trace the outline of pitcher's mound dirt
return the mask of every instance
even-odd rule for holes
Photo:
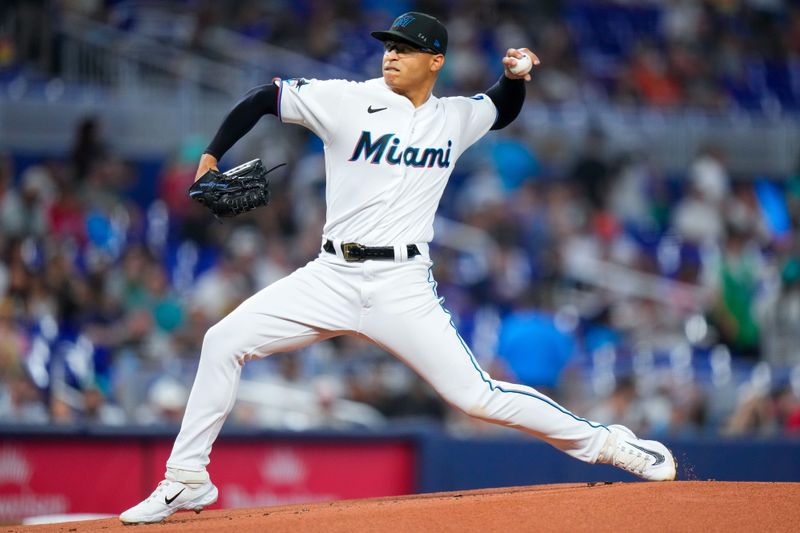
[[[122,526],[117,519],[66,523],[56,525],[0,528],[0,532],[106,532],[110,530],[143,533],[199,532],[226,531],[230,533],[261,532],[414,532],[443,531],[464,532],[553,531],[637,531],[648,533],[655,531],[796,531],[800,522],[800,483],[745,483],[688,481],[662,483],[564,484],[457,492],[252,509],[208,511],[198,514],[182,512],[161,524],[133,526]]]

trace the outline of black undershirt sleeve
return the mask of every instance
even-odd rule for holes
[[[213,156],[218,160],[240,139],[251,130],[262,116],[269,114],[278,116],[278,97],[279,91],[277,86],[273,84],[268,84],[252,88],[234,107],[225,118],[205,152]]]
[[[485,93],[493,102],[497,110],[497,118],[490,130],[498,130],[503,128],[510,124],[518,115],[521,109],[525,99],[525,81],[522,79],[509,79],[505,75],[501,75],[500,79],[489,89]]]

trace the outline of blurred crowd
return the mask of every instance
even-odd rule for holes
[[[582,145],[556,158],[555,147],[536,141],[520,121],[476,144],[458,162],[441,203],[432,253],[439,294],[482,365],[497,379],[527,384],[549,394],[580,415],[650,433],[784,434],[800,431],[800,156],[793,174],[768,178],[732,173],[723,150],[709,142],[679,174],[669,174],[645,152],[612,146],[599,123],[586,129]],[[267,162],[289,162],[273,180],[271,206],[220,224],[185,195],[211,131],[184,138],[154,176],[116,152],[103,129],[102,117],[87,116],[77,127],[65,156],[33,158],[0,153],[0,422],[31,424],[167,424],[180,422],[205,330],[254,292],[294,270],[318,254],[324,214],[324,166],[321,142],[301,129],[283,128],[267,142],[255,133],[241,142]],[[724,109],[729,103],[764,111],[795,106],[798,84],[779,90],[766,72],[776,65],[793,80],[800,43],[798,10],[788,2],[539,2],[523,9],[519,2],[274,2],[12,2],[4,7],[75,10],[131,31],[143,31],[203,51],[202,29],[221,24],[252,38],[300,50],[353,70],[362,69],[369,28],[386,26],[394,14],[414,8],[438,13],[450,23],[452,62],[442,81],[446,89],[465,94],[486,88],[498,56],[509,44],[530,43],[544,61],[529,89],[531,97],[547,102],[601,96],[620,103]],[[490,431],[445,406],[411,371],[379,349],[355,338],[342,337],[296,352],[247,363],[232,423],[256,427],[289,428],[375,426],[390,420],[435,420],[455,431]],[[41,41],[0,45],[0,59],[48,61]],[[148,15],[155,9],[173,11],[170,30]],[[150,198],[132,194],[149,178],[157,181]]]
[[[483,140],[460,160],[442,203],[433,253],[438,291],[483,366],[496,378],[532,385],[581,413],[603,422],[620,421],[650,432],[789,432],[800,428],[800,358],[796,348],[800,315],[800,171],[780,182],[731,179],[723,155],[711,147],[699,154],[684,176],[672,179],[640,155],[609,153],[600,131],[589,131],[585,145],[566,167],[549,167],[514,129]],[[109,151],[96,118],[88,118],[78,127],[69,159],[47,159],[18,170],[10,153],[0,159],[0,421],[22,423],[176,424],[181,418],[205,330],[249,295],[285,275],[318,254],[324,212],[324,165],[320,142],[301,130],[289,130],[283,147],[270,144],[263,157],[287,157],[290,169],[275,179],[272,205],[221,225],[186,197],[203,144],[191,137],[160,170],[156,199],[142,206],[126,194],[141,176],[136,165]],[[343,337],[291,354],[278,355],[245,365],[243,395],[233,415],[234,424],[288,428],[380,424],[392,418],[438,420],[456,430],[487,431],[444,406],[430,388],[389,355],[362,341]]]
[[[35,1],[10,0],[0,7],[4,22],[0,27],[0,72],[25,64],[37,64],[40,68],[57,74],[60,66],[58,47],[59,22],[65,14],[75,13],[148,38],[214,57],[215,45],[208,44],[215,28],[226,28],[248,38],[300,52],[372,78],[379,50],[369,36],[369,31],[386,27],[396,15],[414,9],[431,13],[448,22],[451,54],[439,90],[477,92],[500,73],[498,60],[508,47],[529,46],[543,60],[530,89],[535,98],[547,102],[581,101],[723,110],[733,107],[771,112],[800,107],[800,9],[797,0],[489,0],[452,1],[444,0],[352,0],[333,2],[310,0],[240,0],[222,3],[209,0],[69,0]]]

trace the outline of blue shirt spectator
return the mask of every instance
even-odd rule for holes
[[[523,384],[537,388],[553,389],[557,387],[562,372],[574,353],[574,338],[559,329],[552,314],[532,309],[521,309],[511,313],[502,321],[498,345],[498,355],[506,363],[516,379]]]

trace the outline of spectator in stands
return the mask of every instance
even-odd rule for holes
[[[204,310],[207,320],[214,322],[238,306],[253,290],[253,281],[247,265],[239,262],[236,256],[236,247],[233,242],[229,242],[227,248],[214,266],[199,276],[190,298],[190,304],[193,308]]]
[[[27,306],[28,292],[30,288],[32,275],[24,253],[24,243],[20,240],[14,240],[7,244],[3,261],[6,269],[5,276],[4,306],[8,306],[4,312],[9,318],[16,319],[23,317]]]
[[[43,400],[41,392],[31,380],[19,363],[8,369],[0,378],[0,422],[4,422],[20,424],[47,424],[49,420],[48,411]]]
[[[550,103],[561,103],[578,101],[584,98],[591,100],[598,97],[598,89],[579,67],[575,55],[575,43],[571,38],[569,26],[562,20],[553,19],[542,23],[538,30],[537,55],[542,61],[536,77],[531,83],[532,89],[527,97]],[[504,49],[513,45],[511,40],[524,39],[512,33],[503,40],[509,44]],[[497,26],[498,33],[507,29],[502,26]],[[524,31],[520,24],[515,24],[519,31]]]
[[[14,301],[0,292],[0,384],[20,372],[24,355],[30,348],[30,340],[25,330],[14,321]]]
[[[497,352],[509,375],[509,381],[521,383],[535,388],[551,396],[558,387],[562,372],[575,354],[574,338],[572,332],[564,331],[556,321],[551,304],[546,303],[548,299],[547,287],[531,285],[520,292],[515,302],[514,309],[502,319],[499,330]]]
[[[164,202],[171,216],[187,237],[191,237],[198,242],[205,242],[204,224],[200,222],[200,217],[206,215],[196,204],[189,199],[186,192],[193,182],[196,169],[194,163],[202,153],[205,143],[203,139],[193,136],[182,140],[181,145],[176,154],[165,165],[159,180],[159,196]]]
[[[185,311],[181,302],[171,289],[167,275],[162,265],[156,261],[151,261],[148,265],[144,274],[144,292],[141,303],[142,308],[147,310],[151,315],[153,323],[159,332],[165,334],[173,333],[181,327],[185,320]]]
[[[123,410],[117,406],[109,404],[104,394],[97,386],[92,385],[85,388],[82,392],[82,411],[79,416],[80,422],[84,424],[95,424],[111,426],[119,426],[126,423],[126,416]]]
[[[137,409],[136,417],[140,423],[149,425],[156,424],[180,424],[188,395],[188,390],[186,386],[176,379],[168,375],[164,375],[156,380],[151,386],[148,392],[148,401]]]
[[[102,139],[100,129],[100,121],[95,117],[89,116],[82,119],[78,124],[74,138],[74,143],[71,150],[70,157],[71,168],[73,172],[73,179],[75,183],[82,183],[85,179],[92,166],[106,155],[107,151],[105,143]]]
[[[86,213],[79,195],[74,186],[68,183],[61,183],[57,198],[48,209],[48,230],[52,236],[56,237],[63,242],[67,242],[75,246],[81,247],[87,243],[86,226]]]
[[[491,157],[503,187],[506,196],[513,196],[526,181],[537,179],[541,173],[541,165],[535,153],[529,144],[525,142],[525,132],[520,129],[512,129],[509,133],[494,139],[491,148]]]
[[[656,181],[664,178],[655,173],[651,162],[647,161],[646,156],[640,153],[629,153],[623,155],[615,165],[609,191],[609,210],[618,217],[620,222],[640,231],[650,231],[659,229],[659,223],[656,203],[657,199],[653,193],[658,190]]]
[[[605,133],[598,127],[592,127],[587,133],[584,146],[570,173],[570,181],[576,185],[581,197],[588,200],[590,208],[597,211],[605,209],[610,180],[610,165],[607,152]]]
[[[102,158],[95,159],[85,174],[80,190],[80,198],[83,205],[86,210],[100,213],[109,218],[113,216],[120,217],[119,210],[132,202],[127,192],[135,182],[136,175],[125,161],[116,156],[109,155]]]
[[[778,248],[778,261],[777,266],[780,277],[781,288],[774,311],[774,330],[768,333],[773,346],[777,345],[777,360],[789,362],[796,359],[797,348],[800,344],[800,330],[797,326],[800,322],[800,160],[786,186],[786,198],[788,215],[790,220],[790,238]]]
[[[710,279],[715,295],[710,312],[711,321],[718,327],[722,342],[729,346],[734,355],[755,358],[760,356],[760,326],[755,312],[764,264],[762,255],[752,238],[752,228],[730,225],[718,260],[712,261],[709,270]]]
[[[21,227],[24,220],[22,201],[14,185],[14,173],[13,160],[10,153],[0,153],[0,233],[6,238],[10,236],[18,236],[23,232]]]
[[[705,200],[716,207],[720,207],[728,199],[730,191],[730,177],[726,166],[725,157],[722,150],[712,144],[702,149],[698,155],[692,162],[689,169],[689,180],[694,187],[699,190]]]
[[[605,399],[596,404],[587,414],[591,419],[603,423],[617,423],[622,424],[634,431],[643,431],[645,427],[645,415],[642,409],[643,403],[639,401],[634,380],[629,377],[624,377],[618,380],[612,393]]]
[[[13,178],[13,163],[9,157],[0,163],[0,228],[6,237],[20,237],[29,236],[40,237],[44,235],[47,229],[47,208],[53,196],[53,182],[45,166],[31,166],[22,175],[19,189],[14,187]]]
[[[76,419],[76,414],[68,399],[69,391],[60,389],[51,392],[50,396],[49,411],[50,423],[53,425],[71,425],[75,423]]]
[[[708,408],[706,395],[700,383],[689,381],[673,388],[665,403],[670,409],[666,430],[670,433],[688,435],[702,433],[708,422]],[[662,428],[653,427],[653,413],[648,412],[649,423],[654,431]],[[645,401],[645,408],[647,412],[651,401]]]
[[[630,84],[634,89],[639,101],[647,105],[663,107],[673,107],[682,102],[683,96],[681,84],[671,69],[666,57],[649,42],[641,42],[635,48],[632,61],[627,74]]]
[[[796,436],[800,436],[800,399],[794,386],[790,384],[781,388],[775,396],[775,406],[782,432],[788,435]],[[795,373],[800,374],[796,369]]]
[[[724,433],[732,435],[758,434],[763,435],[775,434],[778,428],[773,403],[768,396],[756,395],[751,395],[743,398],[723,429]]]
[[[690,166],[687,190],[684,196],[676,206],[672,215],[672,227],[677,234],[693,244],[708,245],[722,240],[725,228],[725,202],[729,199],[730,179],[721,154],[716,148],[710,147],[702,151]]]

